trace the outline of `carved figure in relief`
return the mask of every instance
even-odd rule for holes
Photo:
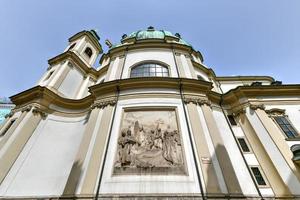
[[[181,137],[177,129],[177,125],[174,112],[170,111],[158,111],[156,116],[148,112],[142,113],[141,111],[136,113],[134,112],[125,115],[125,120],[124,126],[127,128],[122,128],[118,141],[118,155],[115,164],[115,168],[122,170],[138,168],[145,169],[165,169],[177,167],[183,167],[184,163],[182,154]]]

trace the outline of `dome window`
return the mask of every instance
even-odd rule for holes
[[[167,67],[162,66],[158,64],[152,63],[145,63],[132,68],[130,76],[131,78],[136,77],[168,77],[169,75],[169,71]]]
[[[88,47],[87,47],[84,52],[90,59],[93,53],[92,49]]]

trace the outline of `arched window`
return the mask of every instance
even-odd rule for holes
[[[169,73],[168,68],[155,63],[145,63],[132,68],[131,72],[130,77],[168,77],[169,75]]]
[[[91,48],[87,47],[84,52],[85,52],[86,55],[90,58],[92,56],[93,52]]]

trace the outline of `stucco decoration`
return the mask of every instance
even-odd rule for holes
[[[185,168],[181,135],[178,127],[176,114],[176,110],[161,110],[134,110],[124,111],[122,123],[118,139],[118,143],[116,159],[114,166],[114,175],[131,173],[136,174],[140,173],[147,174],[185,174]]]

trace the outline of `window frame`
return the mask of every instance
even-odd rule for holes
[[[247,137],[236,137],[238,144],[243,153],[246,154],[253,153],[252,149],[247,139],[245,138]],[[248,146],[246,147],[250,150],[246,152],[247,151],[244,151],[240,143],[239,139],[243,139],[244,140],[246,145]]]
[[[300,139],[300,136],[299,131],[298,131],[290,120],[288,116],[288,115],[285,114],[285,109],[273,108],[269,110],[266,110],[266,112],[273,121],[280,131],[285,139],[289,140],[289,139],[293,140],[294,139]],[[277,122],[276,117],[284,117],[286,121],[287,121],[289,126],[291,126],[293,130],[294,130],[297,135],[294,135],[294,137],[289,137],[280,124]]]
[[[270,187],[269,182],[263,171],[261,167],[257,165],[252,165],[248,166],[250,167],[251,174],[255,181],[256,185],[260,188],[268,188]],[[252,168],[257,168],[259,171],[262,178],[265,183],[265,185],[260,185],[257,181],[256,177],[253,172]]]
[[[129,71],[129,78],[143,78],[160,77],[171,77],[170,69],[168,65],[158,62],[152,61],[148,61],[146,62],[142,62],[132,66]],[[149,70],[146,70],[150,72],[145,72],[145,70],[142,70],[142,72],[140,74],[150,73],[148,74],[150,75],[148,76],[140,76],[138,75],[139,73],[134,73],[134,74],[138,74],[136,76],[133,76],[133,69],[134,71],[137,68],[141,67],[141,68],[147,65],[153,65],[147,68],[149,69]],[[161,67],[162,70],[159,72],[157,72],[158,67],[157,66]],[[153,72],[150,71],[151,67],[152,69],[153,67],[154,66],[155,71]],[[162,75],[163,76],[157,76],[157,73],[161,73]],[[153,73],[154,73],[154,76],[151,76],[150,74]],[[163,74],[167,73],[167,76],[166,76]],[[164,70],[162,69],[166,69],[166,72]]]
[[[227,114],[227,116],[226,116],[231,126],[238,126],[238,122],[237,122],[232,114]],[[234,124],[230,123],[233,122],[229,119],[232,118],[234,123],[236,124]]]
[[[295,128],[287,115],[280,115],[276,116],[272,116],[272,118],[273,120],[287,139],[295,139],[300,137],[299,134],[299,133],[296,128]],[[275,119],[278,118],[284,118],[288,123],[281,124]],[[289,137],[288,132],[285,131],[283,127],[283,126],[285,127],[290,126],[291,128],[291,129],[288,128],[290,133],[294,135],[291,137]],[[291,130],[292,129],[292,132]]]

